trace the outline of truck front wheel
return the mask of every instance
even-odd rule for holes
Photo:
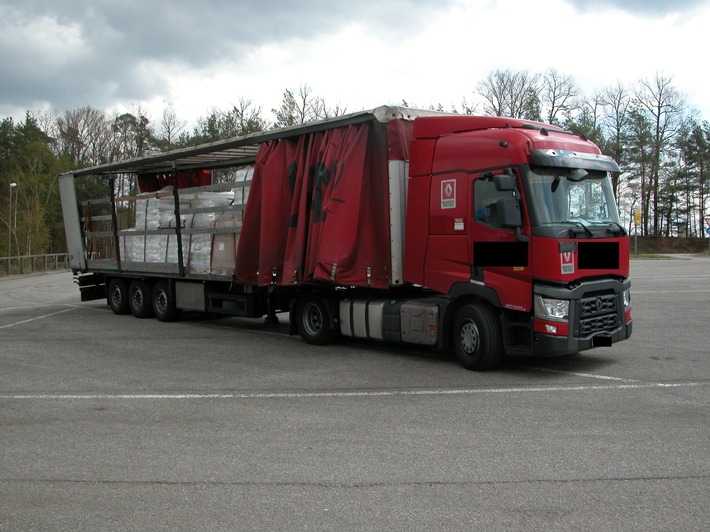
[[[138,318],[148,318],[153,316],[153,310],[151,302],[151,286],[145,281],[137,279],[131,282],[128,291],[128,297],[131,313]]]
[[[128,285],[125,279],[118,278],[114,278],[109,281],[107,299],[112,312],[118,315],[127,314],[130,312],[128,297]]]
[[[490,369],[500,364],[503,357],[502,335],[497,315],[491,307],[481,304],[469,304],[461,307],[456,316],[453,332],[453,340],[454,350],[459,361],[466,369],[478,371]]]
[[[324,345],[332,342],[337,337],[337,332],[330,327],[330,313],[325,299],[314,297],[304,297],[298,301],[296,308],[296,322],[298,331],[303,340],[309,344],[320,345]]]

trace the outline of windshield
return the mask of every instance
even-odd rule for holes
[[[530,169],[528,184],[530,195],[530,202],[531,219],[534,226],[557,224],[574,224],[586,227],[593,225],[614,225],[620,228],[618,213],[608,173],[600,171],[547,167],[539,167]]]

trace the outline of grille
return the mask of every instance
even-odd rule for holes
[[[609,315],[585,319],[580,320],[580,336],[587,336],[595,332],[612,330],[617,327],[617,316],[615,315]]]
[[[581,301],[581,317],[584,318],[601,314],[604,314],[612,312],[616,313],[616,296],[612,294],[613,295],[605,295],[583,298]]]
[[[587,336],[593,333],[613,330],[618,326],[617,297],[613,294],[608,294],[582,298],[580,302],[580,315],[578,331],[578,336]]]

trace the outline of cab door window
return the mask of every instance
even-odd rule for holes
[[[474,219],[475,221],[493,228],[501,228],[496,207],[498,200],[512,197],[512,191],[498,191],[493,180],[494,179],[480,178],[475,181],[474,190]]]

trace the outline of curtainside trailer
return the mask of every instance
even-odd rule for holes
[[[331,119],[73,171],[58,176],[70,262],[84,301],[104,298],[115,313],[172,322],[185,310],[229,316],[263,317],[273,323],[280,312],[289,312],[290,330],[310,344],[327,344],[343,336],[452,350],[466,369],[483,370],[496,366],[505,355],[560,356],[629,339],[632,331],[628,236],[620,223],[609,175],[620,167],[589,141],[555,126],[515,119],[442,114],[395,107],[382,107]]]

